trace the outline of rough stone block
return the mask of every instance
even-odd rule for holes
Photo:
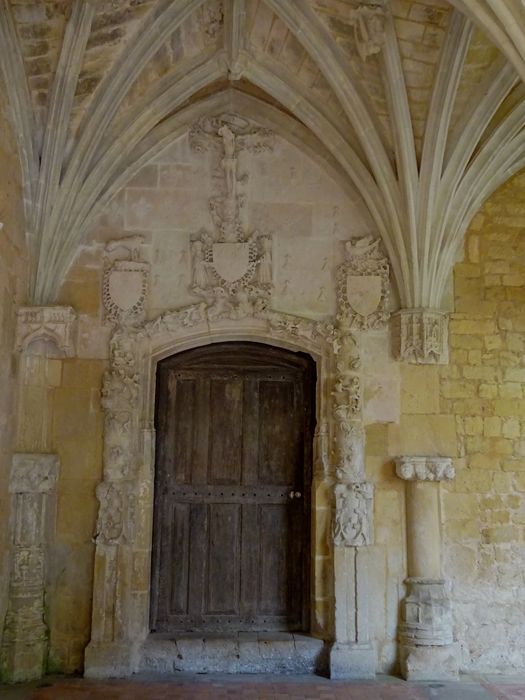
[[[426,681],[449,680],[457,677],[459,669],[459,647],[456,643],[444,646],[434,646],[416,647],[401,645],[399,653],[400,659],[400,668],[403,678],[410,681]]]

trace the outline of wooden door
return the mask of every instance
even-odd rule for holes
[[[156,632],[252,630],[308,630],[309,622],[310,491],[315,384],[315,365],[309,356],[255,343],[221,343],[177,354],[159,363],[157,371],[155,513],[153,546],[151,628]]]

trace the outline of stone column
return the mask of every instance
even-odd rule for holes
[[[41,677],[46,671],[48,648],[48,622],[45,617],[46,558],[55,532],[56,488],[58,473],[58,457],[52,453],[51,427],[52,423],[51,396],[55,386],[60,382],[60,358],[75,356],[76,312],[69,306],[40,306],[36,307],[22,307],[18,310],[15,348],[20,354],[18,360],[18,400],[15,444],[17,451],[13,456],[9,487],[11,498],[10,504],[11,542],[8,601],[0,657],[0,676],[5,680],[13,682],[29,680]]]
[[[334,395],[334,411],[337,429],[337,448],[336,481],[334,488],[333,546],[334,568],[334,640],[330,651],[329,670],[331,678],[363,678],[374,677],[376,670],[376,653],[369,637],[368,626],[367,561],[366,548],[372,541],[373,487],[365,479],[364,448],[365,440],[361,412],[361,380],[359,374],[359,358],[355,338],[340,326],[337,343],[337,374]]]
[[[408,574],[406,581],[408,593],[402,605],[399,633],[401,673],[406,680],[435,680],[453,677],[458,673],[458,648],[453,639],[452,614],[441,567],[440,488],[440,481],[454,479],[455,473],[451,458],[433,457],[401,457],[396,460],[396,474],[406,482],[406,499]]]
[[[0,652],[0,678],[9,682],[25,681],[39,678],[45,673],[48,647],[48,635],[45,617],[44,597],[45,589],[45,550],[54,530],[55,499],[58,470],[58,457],[52,454],[14,454],[9,489],[11,496],[12,527],[11,538],[12,547],[8,605],[4,626],[2,645]]]

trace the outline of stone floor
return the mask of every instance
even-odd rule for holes
[[[159,678],[143,675],[130,680],[110,681],[96,681],[77,678],[49,678],[34,684],[22,686],[0,686],[0,700],[240,700],[459,700],[525,700],[525,676],[515,677],[489,676],[466,676],[456,683],[408,683],[392,677],[380,676],[374,681],[356,681],[352,682],[332,681],[316,676],[253,676],[197,675],[181,674],[176,676]]]

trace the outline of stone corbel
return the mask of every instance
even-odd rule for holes
[[[9,489],[12,501],[13,525],[11,537],[11,566],[7,612],[4,625],[2,646],[0,650],[0,679],[10,682],[26,681],[39,678],[45,673],[48,648],[48,632],[44,617],[45,569],[46,542],[51,538],[52,516],[50,502],[55,492],[58,475],[58,457],[53,454],[14,454],[13,458]]]
[[[454,677],[458,672],[458,650],[453,638],[453,628],[451,606],[441,568],[441,542],[439,506],[439,485],[441,481],[448,481],[454,478],[455,471],[452,459],[444,457],[404,456],[396,459],[396,475],[406,481],[406,498],[408,577],[406,581],[408,592],[401,609],[401,621],[399,625],[400,661],[402,675],[409,680],[433,680]]]
[[[392,315],[392,349],[395,359],[405,363],[418,364],[448,364],[448,316],[446,312],[433,309],[417,308],[419,309],[402,309]]]
[[[76,324],[77,314],[71,306],[38,306],[36,307],[22,307],[18,310],[16,334],[15,349],[21,352],[25,351],[32,345],[40,341],[47,343],[51,342],[61,356],[74,357],[76,353]]]

